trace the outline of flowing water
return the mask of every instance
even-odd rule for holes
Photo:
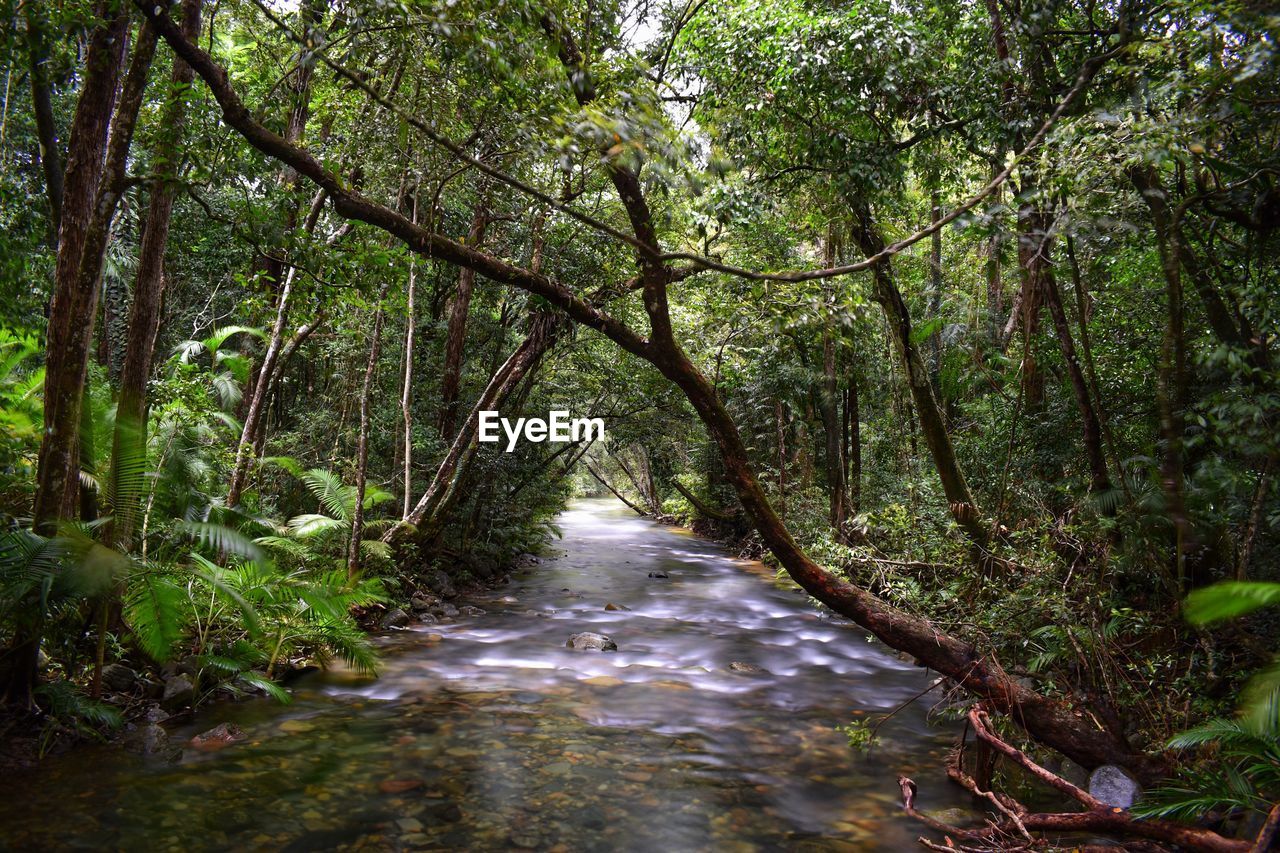
[[[896,777],[905,772],[921,784],[920,801],[932,809],[959,806],[962,798],[941,781],[943,758],[956,733],[927,724],[927,702],[914,702],[882,725],[879,744],[867,754],[851,751],[837,724],[888,712],[927,687],[926,675],[843,621],[817,612],[796,587],[777,582],[766,566],[737,559],[686,532],[640,519],[614,501],[584,500],[563,513],[556,557],[522,572],[478,602],[488,613],[382,637],[385,664],[376,680],[335,672],[300,681],[290,706],[264,701],[212,707],[170,734],[176,744],[225,720],[239,724],[249,738],[213,754],[187,749],[178,763],[142,759],[108,747],[84,749],[51,760],[30,776],[0,781],[0,843],[10,849],[235,850],[556,850],[560,851],[811,850],[911,850],[922,828],[900,813]],[[580,630],[606,634],[618,644],[617,652],[575,651],[564,644]]]

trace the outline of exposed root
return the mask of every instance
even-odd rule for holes
[[[946,824],[918,811],[915,807],[916,785],[907,777],[899,777],[904,809],[910,815],[946,837],[946,847],[921,838],[920,842],[929,849],[994,853],[1054,849],[1052,840],[1031,833],[1085,833],[1115,837],[1123,842],[1119,849],[1138,851],[1163,851],[1173,848],[1200,853],[1239,853],[1267,850],[1275,832],[1280,831],[1280,805],[1274,810],[1256,844],[1224,837],[1210,830],[1157,819],[1135,819],[1124,809],[1108,806],[1074,784],[1048,770],[992,732],[986,712],[976,708],[969,711],[968,720],[979,740],[1042,782],[1082,805],[1083,812],[1034,813],[1007,795],[985,790],[963,769],[960,750],[955,751],[948,763],[947,776],[970,792],[992,804],[999,818],[989,817],[985,827],[966,829]],[[1116,846],[1101,847],[1070,845],[1073,850],[1117,850]]]

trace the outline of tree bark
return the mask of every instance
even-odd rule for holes
[[[700,515],[713,520],[725,522],[735,521],[734,514],[711,507],[673,478],[671,484],[673,488],[689,501]]]
[[[839,389],[837,379],[836,340],[829,320],[824,326],[822,334],[823,352],[823,380],[819,401],[820,416],[823,424],[825,454],[825,467],[829,501],[829,521],[838,536],[843,529],[847,520],[848,509],[844,472],[845,465],[842,450],[842,437],[838,412]]]
[[[940,320],[942,285],[942,232],[939,228],[931,235],[930,258],[930,282],[926,312],[926,322],[933,323],[934,327],[929,336],[929,369],[934,392],[940,402],[940,407],[945,411],[946,407],[940,387],[941,351],[941,331],[939,327]],[[931,194],[931,224],[936,225],[942,215],[940,192],[935,188]]]
[[[107,205],[114,212],[114,196],[118,191],[109,176],[107,143],[120,74],[126,51],[130,17],[128,7],[122,5],[119,12],[95,29],[90,38],[84,81],[72,126],[66,170],[57,262],[48,326],[44,404],[44,429],[39,458],[33,516],[37,530],[51,534],[59,521],[74,514],[79,481],[78,434],[90,346],[97,305],[101,248],[96,263],[83,264],[90,241],[105,246],[106,225],[99,220]],[[123,143],[122,151],[127,150],[127,141],[116,137],[117,143]]]
[[[848,387],[845,393],[845,418],[847,425],[846,437],[847,447],[847,478],[850,496],[850,514],[857,514],[861,509],[861,492],[862,470],[859,387],[856,374],[851,370],[848,376]]]
[[[469,307],[476,279],[475,271],[463,267],[459,270],[456,294],[450,304],[441,385],[441,403],[439,429],[440,436],[446,440],[453,434],[457,411],[461,371],[464,354]],[[488,214],[483,198],[476,206],[465,244],[476,249],[482,244],[488,223]]]
[[[152,188],[142,235],[118,391],[112,454],[113,517],[111,539],[128,549],[140,514],[143,491],[140,472],[121,472],[119,463],[128,459],[132,465],[145,464],[147,436],[146,389],[160,325],[165,285],[164,260],[174,200],[181,142],[184,135],[187,93],[195,74],[181,58],[174,58],[167,101],[161,118],[167,132],[158,143],[152,159],[158,177]],[[181,31],[187,39],[195,39],[199,34],[202,0],[184,0],[181,13]]]

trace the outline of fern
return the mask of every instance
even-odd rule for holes
[[[169,660],[176,646],[183,637],[187,621],[188,597],[186,589],[178,584],[173,577],[158,573],[149,573],[141,576],[126,590],[124,615],[126,622],[144,651],[156,661]]]

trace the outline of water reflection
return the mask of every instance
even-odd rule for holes
[[[928,727],[921,702],[896,715],[882,730],[882,745],[868,757],[851,752],[834,726],[854,714],[893,708],[924,688],[925,675],[867,641],[857,627],[816,614],[798,590],[776,583],[766,567],[729,558],[714,545],[637,518],[613,501],[581,501],[562,516],[561,556],[521,574],[480,604],[489,613],[386,637],[384,673],[375,681],[336,671],[300,684],[290,707],[261,703],[214,708],[172,735],[179,742],[222,721],[235,721],[250,740],[213,754],[187,751],[178,765],[147,763],[113,750],[80,751],[0,790],[0,837],[15,849],[50,848],[315,850],[320,849],[766,850],[908,850],[921,830],[897,810],[895,775],[908,771],[922,784],[921,801],[940,807],[959,805],[960,796],[937,780],[952,733]],[[570,633],[605,633],[618,644],[617,653],[580,652],[564,647]]]

